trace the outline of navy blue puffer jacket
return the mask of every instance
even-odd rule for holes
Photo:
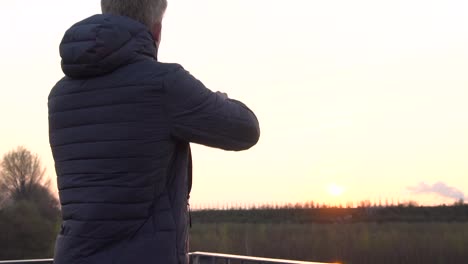
[[[227,150],[245,150],[255,145],[259,137],[259,126],[256,117],[245,105],[208,89],[179,65],[159,63],[156,58],[157,49],[150,33],[144,25],[125,17],[106,15],[95,15],[71,27],[66,33],[60,46],[63,70],[66,76],[55,85],[48,98],[50,143],[54,157],[63,218],[62,228],[56,242],[55,264],[79,264],[136,263],[187,264],[188,242],[188,198],[191,186],[191,165],[190,142]]]

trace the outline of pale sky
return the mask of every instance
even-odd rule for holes
[[[412,194],[407,188],[423,182],[429,185],[442,182],[468,195],[468,0],[288,0],[169,0],[169,7],[164,23],[162,44],[159,55],[160,61],[180,63],[212,90],[226,92],[233,98],[242,100],[257,113],[261,125],[262,135],[259,144],[248,152],[230,153],[194,145],[194,181],[191,204],[245,202],[298,202],[313,200],[321,203],[356,202],[366,199],[415,200],[424,204],[454,201],[434,194]],[[22,144],[41,156],[51,178],[56,179],[48,140],[47,111],[47,97],[52,87],[62,76],[58,46],[65,30],[75,23],[100,11],[99,1],[44,0],[40,1],[0,1],[0,30],[2,37],[0,44],[0,106],[1,120],[0,155]],[[343,188],[343,194],[334,197],[329,190],[333,184]]]

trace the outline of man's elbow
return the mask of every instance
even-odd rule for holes
[[[250,137],[248,140],[248,149],[256,145],[258,142],[260,138],[260,128],[258,124],[254,127],[251,132]]]
[[[238,111],[239,109],[241,114],[238,115],[239,118],[237,122],[234,122],[233,127],[235,128],[230,132],[234,132],[236,138],[239,143],[231,150],[240,151],[250,149],[258,143],[260,136],[260,127],[259,122],[256,116],[253,111],[249,109],[246,105],[239,101],[232,99],[227,100],[233,103],[238,106]]]
[[[251,148],[257,144],[260,138],[260,129],[258,123],[256,125],[252,126],[244,127],[243,130],[245,130],[241,133],[243,138],[239,138],[238,142],[232,149],[232,150],[237,151],[247,150]]]

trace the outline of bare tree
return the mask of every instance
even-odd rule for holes
[[[1,162],[0,173],[0,191],[3,195],[3,200],[7,199],[11,199],[14,201],[25,199],[32,199],[37,190],[43,188],[48,188],[50,185],[50,179],[45,178],[45,169],[42,167],[40,159],[38,155],[32,153],[24,147],[21,146],[16,149],[5,154]]]

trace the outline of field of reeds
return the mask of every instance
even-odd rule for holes
[[[409,223],[395,222],[373,223],[337,223],[333,224],[311,223],[195,223],[191,230],[191,251],[203,251],[264,257],[326,262],[337,262],[347,264],[395,264],[399,263],[418,264],[461,264],[468,263],[468,222],[417,222]]]

